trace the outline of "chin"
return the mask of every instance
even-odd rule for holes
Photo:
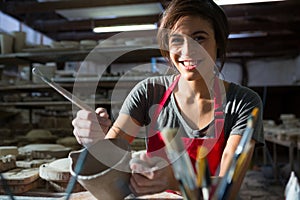
[[[202,78],[199,74],[192,73],[194,74],[188,73],[181,73],[181,75],[184,79],[188,81],[192,81]]]

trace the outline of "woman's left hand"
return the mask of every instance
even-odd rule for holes
[[[135,153],[135,154],[130,162],[130,167],[132,171],[132,175],[130,181],[130,187],[134,195],[139,196],[149,194],[159,193],[169,189],[176,189],[178,188],[176,179],[175,179],[171,165],[167,161],[162,158],[158,157],[149,157],[145,151]]]

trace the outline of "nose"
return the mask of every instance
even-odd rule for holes
[[[193,40],[189,38],[187,38],[183,41],[185,42],[182,44],[181,56],[185,57],[189,57],[192,58],[196,55],[198,46],[199,44],[197,43]]]

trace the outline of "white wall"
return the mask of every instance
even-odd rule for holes
[[[297,58],[293,59],[278,59],[272,58],[274,59],[268,59],[254,60],[247,63],[247,67],[249,75],[249,79],[248,86],[283,86],[300,85],[300,54]]]
[[[299,56],[295,58],[285,59],[287,58],[278,58],[258,59],[246,62],[248,73],[248,86],[289,86],[300,85],[300,53]],[[242,68],[240,64],[234,63],[226,63],[222,71],[222,74],[225,80],[236,83],[241,84],[242,82]]]
[[[41,44],[46,45],[50,45],[52,41],[52,39],[36,31],[24,24],[0,11],[0,32],[4,32],[9,34],[13,32],[14,31],[23,31],[27,33],[26,40],[27,44],[35,45],[39,45]]]
[[[222,70],[221,74],[223,75],[224,79],[230,82],[235,82],[233,83],[241,84],[242,82],[242,69],[241,65],[240,65],[236,63],[225,63],[225,64]]]

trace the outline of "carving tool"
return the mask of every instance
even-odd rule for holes
[[[33,68],[32,71],[33,74],[37,76],[46,83],[54,89],[71,102],[80,108],[84,110],[93,111],[94,113],[94,109],[93,109],[85,103],[78,98],[62,87],[58,84],[52,81],[42,74],[42,73],[39,69],[35,68]]]
[[[54,89],[71,102],[80,108],[84,110],[93,111],[94,113],[94,110],[93,109],[78,98],[62,87],[58,84],[45,77],[39,69],[35,68],[33,68],[32,71],[33,74],[37,76],[46,83]],[[72,177],[69,182],[66,191],[66,200],[68,200],[70,197],[74,187],[76,183],[77,177],[79,173],[80,172],[86,157],[88,150],[85,149],[80,155],[77,164],[76,162],[75,172],[75,176],[72,176]]]

